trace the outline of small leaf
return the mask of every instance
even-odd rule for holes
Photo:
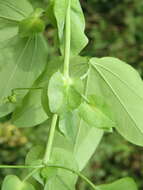
[[[34,147],[28,152],[28,154],[26,156],[25,164],[29,165],[34,162],[34,161],[39,160],[41,159],[42,161],[44,154],[45,151],[43,146],[38,145]]]
[[[17,127],[21,128],[28,127],[32,127],[37,125],[43,122],[49,118],[42,107],[41,102],[41,90],[31,90],[26,97],[25,96],[21,105],[16,108],[12,117],[12,121]]]
[[[35,189],[32,184],[26,182],[22,182],[17,176],[11,175],[7,175],[9,176],[6,176],[3,182],[2,186],[2,190],[13,190],[11,189],[18,190],[35,190]]]
[[[88,41],[88,40],[85,34],[84,35],[85,25],[84,16],[80,5],[79,0],[71,0],[71,12],[70,10],[71,16],[71,54],[74,55],[78,55],[80,52],[86,45]],[[53,3],[53,10],[57,23],[58,30],[58,34],[61,50],[62,54],[63,53],[64,45],[64,40],[65,22],[67,10],[68,1],[66,0],[54,0]],[[75,36],[75,32],[76,30],[76,34]]]
[[[77,90],[72,86],[68,86],[70,87],[66,87],[68,88],[66,93],[67,95],[67,106],[72,110],[76,109],[80,104],[81,102],[81,96]]]
[[[62,69],[63,63],[63,58],[59,56],[55,57],[53,57],[49,62],[48,60],[47,68],[46,68],[41,81],[42,81],[42,84],[44,81],[44,85],[42,85],[44,88],[42,92],[41,99],[42,106],[45,111],[48,115],[49,117],[51,114],[49,106],[48,93],[48,89],[49,81],[53,74],[59,69],[63,70]]]
[[[60,131],[64,134],[67,139],[74,144],[78,128],[77,127],[77,116],[76,111],[72,111],[74,112],[66,112],[60,115],[59,122],[59,127]]]
[[[75,88],[74,83],[70,78],[69,81],[65,80],[64,76],[59,72],[56,72],[51,78],[49,82],[48,90],[49,104],[51,112],[56,113],[62,113],[66,110],[71,110],[75,109],[80,105],[81,101],[81,96],[77,90]],[[73,84],[71,83],[73,82]]]
[[[47,179],[45,180],[50,180],[52,178],[56,176],[57,172],[57,168],[48,167],[44,167],[46,168],[41,169],[41,174],[42,178]]]
[[[62,74],[60,72],[56,72],[51,78],[49,82],[48,90],[49,104],[49,105],[51,112],[55,113],[58,112],[62,112],[62,109],[63,111],[65,105],[64,102],[65,102],[64,95],[64,83]]]
[[[43,163],[43,159],[45,151],[44,147],[42,146],[36,145],[38,146],[33,147],[28,153],[28,154],[26,155],[25,164],[30,165],[41,165]],[[41,184],[44,185],[44,181],[41,175],[40,170],[37,171],[37,172],[33,174],[33,176],[35,179],[36,180]],[[31,172],[31,169],[28,171]]]
[[[82,119],[91,127],[93,127],[106,130],[108,131],[112,131],[112,127],[116,126],[115,125],[115,123],[110,120],[104,113],[94,106],[90,106],[89,104],[83,103],[82,103],[79,108],[79,114]]]
[[[134,180],[132,178],[128,177],[125,177],[127,178],[123,178],[112,183],[98,186],[97,187],[98,190],[122,190],[120,189],[127,190],[136,190],[138,189],[136,184]]]
[[[85,76],[88,70],[89,66],[88,64],[89,60],[89,59],[88,57],[74,56],[75,57],[71,57],[70,62],[70,75],[72,78],[76,78],[80,79],[79,78],[84,76],[84,74]]]

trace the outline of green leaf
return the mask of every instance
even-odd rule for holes
[[[29,165],[33,162],[37,160],[43,159],[44,153],[44,147],[39,145],[35,146],[30,150],[26,156],[25,164]]]
[[[57,168],[47,167],[43,168],[41,170],[41,175],[43,179],[49,180],[54,177],[56,176],[57,172]]]
[[[88,57],[74,56],[75,57],[71,57],[70,62],[70,76],[73,78],[78,78],[82,77],[87,74],[88,69],[89,65],[88,66],[89,59]]]
[[[77,115],[76,111],[72,111],[74,112],[64,112],[64,113],[60,115],[59,122],[59,128],[60,130],[70,142],[74,143],[75,137],[76,137],[77,129],[78,129],[77,126]]]
[[[56,72],[51,78],[49,82],[48,90],[49,104],[49,105],[51,112],[56,113],[62,113],[69,110],[73,110],[77,108],[80,105],[81,101],[81,96],[77,90],[76,89],[76,83],[74,83],[74,80],[70,79],[68,80],[70,81],[65,80],[64,76],[59,72]]]
[[[78,164],[79,169],[80,171],[83,170],[89,160],[95,151],[100,142],[103,135],[103,130],[99,130],[99,129],[93,127],[89,127],[83,120],[79,119],[78,127],[78,131],[75,139],[75,143],[73,149],[73,153]]]
[[[84,16],[80,5],[79,0],[71,0],[71,12],[70,10],[71,16],[71,54],[74,55],[78,55],[80,52],[86,45],[88,41],[88,40],[84,33],[85,25]],[[55,17],[57,22],[58,32],[59,41],[61,49],[62,54],[63,53],[64,45],[64,34],[65,24],[67,9],[68,1],[66,0],[54,0],[54,4],[53,9]],[[75,36],[75,32],[76,30],[76,34]]]
[[[39,145],[38,145],[36,146],[35,146],[30,150],[26,156],[25,164],[29,165],[33,162],[37,160],[39,160],[43,158],[44,154],[44,147]]]
[[[0,93],[0,118],[10,113],[14,110],[16,104],[8,103],[4,103],[6,98],[11,95],[11,90],[15,88],[28,88],[32,86],[34,82],[39,76],[43,72],[47,59],[47,46],[46,42],[41,35],[36,35],[30,38],[21,39],[18,34],[18,23],[22,20],[29,16],[33,11],[33,9],[31,5],[28,1],[24,0],[20,2],[16,0],[8,0],[4,1],[0,0],[0,49],[0,81],[4,81],[0,83],[1,92]],[[28,91],[22,94],[21,99],[22,99]]]
[[[41,104],[41,90],[31,90],[28,94],[23,100],[22,104],[16,108],[13,114],[12,118],[12,122],[18,127],[32,127],[37,125],[43,122],[48,119],[48,117]]]
[[[26,0],[16,1],[18,0],[0,0],[0,18],[1,18],[12,21],[19,21],[26,17],[28,15],[33,11],[33,9],[30,3]]]
[[[39,165],[43,163],[43,159],[45,151],[44,147],[42,146],[36,145],[38,146],[33,147],[28,153],[26,156],[25,163],[27,165]],[[42,175],[41,177],[41,172],[39,169],[37,172],[33,174],[33,176],[40,184],[44,185],[44,181]],[[28,171],[31,172],[31,169]]]
[[[54,57],[48,62],[46,70],[43,78],[42,81],[44,81],[44,90],[43,88],[41,99],[43,108],[48,115],[50,116],[51,114],[49,106],[48,93],[47,94],[48,90],[49,81],[53,74],[59,69],[63,70],[62,69],[63,62],[63,58],[58,56],[56,57]]]
[[[142,123],[143,107],[143,83],[138,73],[130,66],[122,61],[118,59],[109,57],[105,57],[100,59],[94,58],[89,61],[92,66],[92,72],[95,76],[94,83],[96,90],[96,95],[103,97],[109,109],[112,113],[109,117],[117,123],[116,128],[119,133],[125,138],[129,141],[137,145],[143,146],[143,127]]]
[[[49,105],[51,112],[55,113],[59,113],[63,111],[61,110],[65,110],[65,98],[64,89],[65,91],[64,80],[63,75],[59,72],[55,72],[57,73],[54,73],[49,82],[48,91]]]
[[[20,105],[18,105],[14,111],[13,115],[12,116],[12,122],[18,127],[32,127],[44,122],[45,121],[48,119],[48,116],[44,110],[42,106],[41,97],[43,89],[35,89],[39,87],[41,87],[42,88],[44,84],[43,83],[45,72],[35,83],[32,88],[33,88],[33,90],[31,89],[29,92],[24,98]]]
[[[6,41],[6,42],[13,37],[18,33],[18,27],[16,22],[11,22],[0,18],[0,47],[2,43]],[[4,62],[6,63],[10,60],[5,59],[7,60],[3,59],[5,60],[1,60],[1,56],[2,57],[4,53],[7,54],[8,52],[3,50],[3,54],[1,52],[0,57],[0,65]]]
[[[127,178],[123,178],[112,183],[98,186],[97,187],[98,190],[122,190],[120,189],[127,190],[136,190],[138,189],[136,184],[134,180],[132,178],[128,177],[125,177]]]
[[[62,60],[61,57],[57,57],[53,59],[51,60],[53,61],[49,61],[45,70],[40,76],[37,80],[32,87],[33,88],[38,88],[40,87],[45,89],[40,89],[30,90],[30,91],[24,98],[20,105],[17,106],[14,112],[12,117],[12,121],[16,126],[21,127],[32,127],[41,123],[48,119],[51,115],[49,108],[49,104],[47,94],[48,83],[51,76],[62,64],[61,65]],[[29,116],[30,114],[30,118]]]
[[[112,131],[112,127],[116,126],[115,125],[115,123],[110,120],[104,113],[94,106],[92,106],[86,103],[82,103],[79,108],[79,116],[91,127],[95,127],[101,129],[103,129],[107,131]]]
[[[74,174],[68,171],[62,169],[58,169],[57,172],[56,176],[48,180],[44,189],[45,190],[66,190],[68,189],[73,190],[75,185],[77,176]],[[74,158],[72,154],[69,152],[63,149],[59,148],[54,148],[51,158],[50,163],[54,163],[54,165],[63,166],[76,170],[77,170],[77,166]]]
[[[13,111],[15,105],[10,103],[5,104],[3,103],[4,99],[10,95],[11,94],[11,90],[17,88],[30,88],[42,72],[45,67],[47,60],[47,47],[45,41],[42,36],[36,35],[35,37],[27,39],[19,39],[18,35],[12,42],[13,42],[7,51],[8,51],[7,57],[4,59],[8,59],[10,61],[6,64],[2,64],[0,72],[0,90],[1,88],[0,97],[0,117],[4,117],[3,116],[8,114]],[[21,94],[21,98],[25,95],[28,91],[26,91]],[[3,49],[0,54],[1,55],[3,55]]]
[[[35,190],[35,189],[32,184],[26,182],[22,182],[17,176],[11,175],[7,175],[9,176],[6,176],[3,182],[2,186],[2,190],[13,190],[11,189],[20,190]]]

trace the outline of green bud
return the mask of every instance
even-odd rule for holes
[[[45,24],[43,20],[41,18],[43,14],[44,10],[39,8],[37,9],[27,18],[26,18],[19,23],[19,33],[21,37],[28,37],[33,35],[39,33],[43,32],[45,29]]]
[[[10,103],[16,103],[17,99],[16,100],[16,95],[11,95],[13,96],[9,96],[8,99]]]

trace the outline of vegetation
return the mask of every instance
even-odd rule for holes
[[[70,24],[68,16],[69,7],[63,7],[66,19],[65,22],[65,30],[62,31],[62,23],[59,22],[64,18],[59,9],[61,4],[54,5],[56,10],[53,15],[51,6],[46,13],[42,9],[38,9],[28,16],[29,12],[25,18],[20,18],[18,13],[9,12],[9,6],[4,6],[10,15],[6,15],[7,12],[1,9],[1,33],[3,38],[0,41],[3,50],[1,54],[1,65],[4,68],[1,73],[1,81],[3,81],[5,76],[10,76],[7,84],[1,83],[1,117],[12,113],[12,122],[18,127],[27,127],[23,130],[18,130],[13,126],[6,124],[6,128],[11,132],[5,135],[5,127],[2,131],[2,137],[7,136],[2,142],[4,149],[17,146],[16,155],[18,149],[22,159],[18,159],[17,164],[23,163],[23,156],[33,143],[36,144],[42,143],[44,148],[47,136],[51,123],[51,119],[46,120],[48,115],[50,119],[52,113],[55,113],[53,124],[59,114],[59,121],[53,147],[63,145],[63,139],[66,144],[64,148],[70,150],[76,136],[77,130],[71,130],[77,121],[77,109],[78,115],[82,118],[84,125],[94,126],[92,127],[100,141],[100,132],[104,129],[107,133],[95,157],[96,162],[92,168],[96,168],[96,180],[93,180],[97,185],[102,182],[115,180],[115,179],[132,175],[132,170],[139,171],[137,181],[142,174],[139,170],[141,161],[141,156],[135,158],[135,166],[132,161],[127,160],[137,153],[137,147],[129,146],[123,141],[121,137],[116,137],[112,134],[107,134],[112,131],[115,127],[121,135],[131,142],[142,146],[142,137],[138,130],[142,131],[140,124],[142,118],[136,115],[134,111],[127,106],[133,104],[138,111],[142,104],[136,101],[131,88],[126,89],[121,87],[118,95],[121,98],[128,96],[131,98],[127,100],[121,99],[130,114],[135,116],[136,123],[131,122],[130,117],[126,116],[121,107],[113,99],[107,100],[105,91],[102,95],[90,82],[88,91],[92,89],[91,94],[81,94],[83,86],[90,73],[86,73],[88,67],[89,59],[91,65],[96,68],[96,72],[103,72],[98,68],[98,64],[104,64],[108,62],[106,70],[111,68],[115,75],[120,74],[120,81],[113,83],[114,79],[109,75],[103,74],[110,83],[116,92],[116,85],[120,85],[121,80],[129,84],[133,89],[135,84],[138,96],[142,96],[142,84],[138,76],[136,84],[134,82],[137,73],[131,69],[124,63],[114,58],[90,59],[90,57],[111,56],[115,56],[128,62],[136,67],[142,76],[142,25],[140,24],[142,19],[142,2],[124,1],[120,4],[114,0],[110,5],[108,1],[92,1],[89,3],[82,2],[82,5],[87,15],[87,25],[86,32],[90,40],[88,46],[82,51],[81,55],[89,57],[83,57],[77,56],[87,42],[87,39],[83,32],[84,30],[83,24],[79,26],[79,34],[76,35],[70,31]],[[133,164],[131,172],[127,169],[120,174],[113,166],[111,176],[107,176],[111,165],[98,169],[98,164],[103,163],[107,163],[106,158],[102,152],[102,147],[110,160],[120,164],[120,159],[127,159],[126,165]],[[137,189],[135,183],[129,178],[125,178],[110,185],[94,186],[89,180],[90,187],[104,189],[121,187],[125,188],[131,185],[130,189]],[[49,163],[47,168],[40,170],[40,178],[32,172],[32,176],[40,183],[42,179],[46,179],[47,184],[52,183],[58,170],[50,168]],[[100,77],[98,79],[97,74],[92,76],[94,84],[103,86],[102,88],[109,90],[103,82]],[[36,34],[44,31],[44,22],[47,29],[45,34],[48,38],[49,46]],[[122,118],[125,117],[128,121],[126,124],[127,133],[122,129],[121,112],[122,110]],[[13,180],[16,183],[21,183],[14,175],[11,180],[6,176],[4,183],[3,188],[8,189],[5,181]],[[44,159],[44,164],[50,156],[51,139],[48,146]],[[33,1],[34,7],[45,7],[46,1],[40,2]],[[1,172],[20,175],[21,171],[14,170],[8,169]],[[16,158],[7,161],[4,154],[2,160],[4,164],[11,163],[16,163]],[[116,110],[107,106],[111,103],[117,106],[117,112],[113,117],[112,112]],[[94,149],[90,147],[91,153],[86,157],[87,161],[96,148],[95,135],[94,137]],[[14,63],[18,65],[17,70],[11,78],[10,73],[14,67]],[[36,153],[39,150],[40,157],[34,159],[41,159],[43,150],[37,146]],[[23,1],[23,10],[25,5],[29,6],[27,12],[32,10],[31,5]],[[28,181],[38,188],[42,188],[34,182],[30,177]],[[69,173],[58,169],[62,173],[66,179]],[[27,137],[29,142],[21,152],[21,146],[27,142]],[[70,154],[62,149],[55,151],[59,152],[63,151],[62,155]],[[29,63],[31,59],[34,64],[31,64],[31,71],[29,75]],[[62,70],[66,83],[62,84]],[[58,45],[59,46],[63,57],[59,57]],[[58,27],[58,39],[55,33],[55,27]],[[36,133],[42,139],[37,143]],[[81,160],[81,154],[78,166],[83,168]],[[21,176],[25,176],[28,171],[25,169]],[[53,133],[50,132],[49,140],[53,137]],[[29,183],[25,188],[33,188]],[[19,4],[15,3],[14,6],[19,9]],[[78,174],[87,181],[78,170]],[[21,56],[17,62],[20,51],[22,52]],[[49,51],[48,65],[46,59]],[[69,80],[69,76],[72,77],[73,83]],[[30,126],[38,126],[33,130]],[[16,140],[14,139],[13,132],[16,134]],[[68,64],[69,56],[71,57],[70,61],[70,65]],[[40,163],[33,161],[39,167]],[[73,37],[69,40],[70,32]],[[33,18],[38,20],[33,23]],[[53,96],[60,93],[59,97]],[[36,132],[31,137],[32,131]],[[31,160],[26,163],[31,165]],[[8,62],[5,56],[10,58]],[[116,69],[115,64],[120,65]],[[112,147],[115,143],[117,148]],[[44,189],[49,188],[46,184]],[[88,153],[84,150],[82,154]],[[77,20],[73,19],[72,24]],[[60,72],[55,73],[59,68]],[[111,145],[105,142],[110,141]],[[54,44],[54,48],[49,47]],[[143,185],[138,181],[138,185]],[[38,46],[33,45],[37,42]],[[6,17],[11,15],[10,19]],[[115,141],[111,139],[120,139]],[[79,182],[81,188],[82,182]],[[26,50],[24,48],[27,43]],[[66,91],[64,89],[67,84]],[[64,97],[64,101],[60,98]],[[134,136],[130,135],[134,132]],[[118,145],[122,142],[122,146]],[[59,157],[59,153],[55,153]],[[67,163],[68,167],[71,164]],[[116,153],[118,158],[116,160]],[[127,12],[125,11],[130,7]],[[17,34],[17,28],[19,29]],[[105,104],[105,107],[101,106]],[[70,161],[72,156],[70,155]]]

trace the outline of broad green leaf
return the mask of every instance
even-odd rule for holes
[[[64,76],[59,72],[56,72],[51,78],[49,82],[48,90],[49,104],[49,105],[51,112],[56,113],[61,113],[65,112],[66,109],[67,111],[76,109],[80,104],[81,102],[81,96],[77,90],[76,89],[76,84],[74,83],[74,79],[72,82],[72,79],[69,79],[69,81],[65,80]]]
[[[18,33],[18,22],[28,17],[33,11],[33,9],[29,2],[25,0],[21,0],[20,2],[16,0],[8,0],[4,1],[0,0],[0,37],[0,78],[0,90],[1,88],[0,95],[0,118],[10,113],[15,109],[15,105],[10,103],[4,103],[6,98],[11,95],[11,90],[15,88],[28,88],[32,86],[34,82],[39,76],[42,72],[45,66],[47,59],[47,47],[46,42],[41,35],[35,35],[31,38],[21,39]],[[23,98],[26,93],[23,93],[23,96],[20,97]]]
[[[33,147],[28,153],[26,156],[25,163],[25,164],[30,165],[39,165],[43,163],[43,159],[45,151],[44,147],[42,146],[36,145],[38,146]],[[34,172],[33,176],[35,179],[36,180],[41,184],[44,185],[44,180],[42,176],[41,175],[41,171],[40,169],[35,173]],[[31,172],[31,169],[28,171]]]
[[[124,178],[123,178],[116,181],[112,183],[103,185],[97,186],[97,190],[122,190],[120,189],[127,190],[136,190],[138,189],[136,184],[134,180],[132,178],[128,177]]]
[[[88,40],[84,33],[85,25],[84,16],[80,5],[79,0],[71,0],[71,9],[70,13],[71,19],[71,54],[76,55],[78,55],[80,52],[86,45],[88,41]],[[58,32],[59,41],[61,49],[61,52],[63,52],[64,44],[64,40],[65,22],[66,18],[68,1],[66,0],[54,0],[53,10],[57,22]],[[75,32],[76,30],[76,34],[75,36]]]
[[[92,72],[94,76],[94,82],[96,93],[99,96],[103,97],[107,104],[110,111],[110,118],[117,123],[116,128],[119,133],[125,138],[129,141],[137,145],[143,146],[143,127],[142,123],[143,107],[143,83],[138,73],[130,66],[122,61],[118,59],[109,57],[99,59],[97,58],[90,59],[90,63],[92,67]]]
[[[104,113],[94,106],[92,106],[86,103],[82,103],[79,108],[79,116],[91,127],[95,127],[101,129],[103,129],[107,131],[112,131],[112,127],[116,126],[115,125],[115,123],[110,120]]]
[[[18,22],[25,18],[34,11],[30,3],[26,0],[21,0],[20,2],[16,0],[4,0],[6,1],[0,0],[0,48],[2,45],[2,49],[0,53],[0,65],[1,65],[10,61],[9,56],[9,54],[12,54],[12,52],[7,48],[9,44],[18,33]],[[5,53],[5,61],[4,58],[1,62],[1,57],[4,56]],[[8,54],[8,58],[7,57]]]
[[[69,189],[73,190],[75,185],[77,176],[74,174],[68,171],[62,169],[58,169],[57,172],[56,176],[48,180],[44,189],[45,190],[64,190]],[[56,165],[67,167],[72,169],[77,170],[77,166],[74,158],[72,154],[69,152],[63,149],[59,148],[54,148],[51,158],[50,162],[55,164]]]
[[[20,105],[17,106],[13,114],[12,120],[15,125],[19,127],[32,127],[39,124],[43,122],[51,116],[51,114],[49,110],[49,106],[47,94],[48,83],[51,76],[59,67],[60,66],[61,68],[61,60],[63,60],[59,57],[57,57],[51,61],[48,62],[44,72],[37,80],[32,87],[33,88],[38,88],[40,87],[45,89],[40,89],[30,90],[30,91],[24,98]],[[30,114],[30,118],[29,116]]]
[[[26,0],[19,0],[21,1],[13,0],[0,0],[0,18],[1,18],[12,21],[14,20],[15,21],[19,21],[26,17],[28,15],[33,11],[33,9],[30,3]]]
[[[76,137],[77,129],[78,129],[77,126],[77,115],[76,111],[71,111],[73,112],[64,112],[64,113],[60,115],[59,120],[59,128],[60,130],[67,139],[73,143],[74,143],[75,137]]]
[[[43,88],[45,83],[44,78],[47,73],[48,72],[44,72],[38,79],[33,86],[32,85],[33,90],[31,89],[27,95],[24,98],[20,105],[18,105],[14,111],[14,112],[12,116],[12,122],[18,127],[32,127],[44,122],[44,121],[48,119],[48,116],[44,110],[42,106],[41,97],[43,89],[35,89],[38,88]]]
[[[6,176],[2,184],[2,190],[13,190],[11,189],[18,190],[35,190],[34,186],[31,184],[26,182],[22,182],[17,176],[11,175],[7,175],[9,176]]]
[[[8,49],[9,54],[8,52],[6,59],[10,60],[9,61],[6,65],[2,63],[0,74],[0,90],[1,88],[0,95],[0,117],[2,117],[5,115],[9,114],[14,109],[15,105],[9,103],[5,104],[3,104],[4,99],[11,94],[11,90],[17,88],[30,88],[42,72],[44,68],[47,61],[47,47],[43,37],[39,36],[36,35],[35,37],[27,39],[19,39],[18,35],[14,40],[14,41]],[[25,94],[23,91],[23,96],[29,91],[25,91]],[[1,51],[0,56],[2,53]]]
[[[75,143],[73,149],[73,153],[75,157],[78,164],[78,166],[80,171],[83,170],[89,160],[94,153],[97,147],[98,146],[103,135],[103,131],[95,128],[93,127],[89,127],[83,120],[79,119],[78,131],[75,139]]]
[[[31,90],[25,98],[23,99],[22,104],[15,109],[12,119],[12,122],[18,127],[32,127],[37,125],[43,122],[48,119],[48,117],[41,104],[41,91],[43,90]]]

